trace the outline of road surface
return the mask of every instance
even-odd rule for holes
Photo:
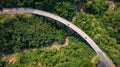
[[[51,13],[40,10],[33,9],[29,8],[5,8],[5,10],[4,8],[2,12],[0,12],[0,14],[17,14],[30,13],[39,15],[51,18],[52,19],[56,20],[63,24],[67,26],[73,30],[83,38],[92,48],[92,50],[93,48],[95,52],[99,55],[106,67],[113,67],[113,63],[109,61],[108,57],[104,54],[104,53],[97,45],[90,37],[79,28],[73,24],[71,22],[64,19],[58,16]]]

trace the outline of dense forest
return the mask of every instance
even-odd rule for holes
[[[100,60],[100,59],[88,44],[77,34],[69,28],[62,24],[56,21],[49,18],[44,17],[30,14],[17,14],[13,15],[0,15],[0,63],[0,67],[19,67],[17,66],[24,67],[75,67],[95,67],[96,65]],[[55,14],[64,18],[70,21],[88,34],[97,44],[107,55],[115,65],[116,67],[120,67],[120,4],[119,0],[68,0],[0,0],[0,5],[1,5],[5,8],[20,7],[24,7],[43,10]],[[54,48],[53,45],[58,45]],[[67,43],[67,46],[63,46]]]

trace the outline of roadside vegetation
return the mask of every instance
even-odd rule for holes
[[[41,67],[81,67],[95,67],[95,65],[100,61],[99,57],[97,57],[95,61],[94,57],[97,55],[95,53],[87,43],[79,36],[73,31],[67,27],[60,23],[49,18],[28,14],[19,15],[15,14],[17,15],[0,15],[0,63],[0,67],[11,67],[15,66],[15,67],[19,66],[24,67]],[[74,21],[72,23],[76,25],[88,34],[97,44],[107,55],[109,57],[110,57],[114,64],[118,67],[120,67],[120,2],[115,0],[114,2],[115,6],[115,7],[111,9],[109,8],[111,4],[108,2],[104,0],[97,0],[99,1],[93,0],[73,0],[69,1],[65,0],[60,1],[58,0],[42,0],[44,1],[38,0],[9,0],[1,0],[0,3],[3,7],[25,7],[39,9],[47,11],[55,14],[65,18],[66,19],[70,21]],[[58,50],[49,48],[54,44],[61,45],[65,44],[66,36],[69,40],[68,46],[62,47]],[[9,61],[1,60],[8,55],[12,55],[10,54],[15,54],[14,58],[15,58],[14,63],[10,63]]]
[[[13,17],[15,18],[7,19],[5,23],[1,24],[0,28],[1,32],[1,34],[0,34],[2,39],[0,40],[2,41],[0,41],[2,45],[0,45],[1,52],[6,52],[8,53],[13,52],[17,52],[21,50],[22,49],[32,48],[36,47],[38,48],[44,46],[48,46],[52,44],[53,43],[63,44],[64,42],[65,36],[66,38],[66,33],[63,26],[63,28],[57,28],[54,23],[55,22],[51,23],[47,20],[43,20],[45,19],[42,17],[37,17],[33,15],[34,16],[29,17],[25,17],[25,15],[17,15],[15,16]],[[16,18],[17,17],[19,18]]]
[[[28,66],[33,67],[37,67],[35,66],[40,67],[67,67],[65,66],[70,67],[74,67],[72,66],[78,67],[82,66],[83,67],[87,67],[85,66],[90,67],[94,66],[96,65],[91,62],[91,61],[93,57],[94,56],[96,55],[92,49],[83,42],[80,42],[78,38],[73,37],[69,37],[69,41],[70,40],[69,46],[63,47],[59,50],[48,48],[40,48],[30,49],[16,55],[19,55],[16,57],[17,59],[15,64],[7,64],[3,66],[16,66],[27,67],[25,66],[30,67]],[[89,53],[89,57],[88,55]]]

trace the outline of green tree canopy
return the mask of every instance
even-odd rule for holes
[[[92,14],[101,14],[105,12],[108,8],[109,7],[108,3],[104,0],[87,0],[85,4],[84,5],[85,7],[84,8],[85,12]]]

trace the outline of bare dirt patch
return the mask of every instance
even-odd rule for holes
[[[101,61],[100,57],[97,55],[92,58],[91,62],[96,64],[98,61]]]
[[[106,2],[110,4],[109,9],[110,10],[114,10],[115,8],[115,3],[111,1],[108,1]]]
[[[16,63],[16,54],[14,54],[9,57],[8,62],[9,64],[13,64]]]
[[[65,40],[65,43],[63,45],[59,45],[57,44],[51,46],[51,49],[55,49],[58,50],[62,47],[65,47],[69,45],[69,41],[68,36]]]
[[[16,63],[16,59],[17,53],[14,54],[6,56],[5,55],[2,59],[3,62],[8,62],[6,63],[12,64]]]

